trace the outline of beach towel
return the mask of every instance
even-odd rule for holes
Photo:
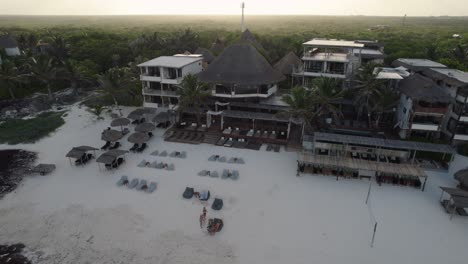
[[[215,198],[214,202],[213,203],[211,208],[214,210],[221,210],[223,206],[223,200],[218,198]]]
[[[199,200],[204,201],[205,201],[209,200],[210,196],[210,191],[201,191],[199,196]]]

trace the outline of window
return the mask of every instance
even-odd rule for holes
[[[404,106],[403,111],[403,113],[406,114],[407,112],[407,110]]]

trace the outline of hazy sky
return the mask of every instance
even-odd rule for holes
[[[150,14],[239,14],[241,0],[0,0],[0,14],[57,15],[105,15]],[[411,16],[436,16],[440,15],[463,16],[468,16],[468,0],[246,0],[246,14],[299,14],[322,15],[369,15],[400,16],[404,14]]]

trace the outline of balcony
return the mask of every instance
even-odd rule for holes
[[[154,89],[144,88],[142,92],[144,96],[145,95],[159,96],[172,97],[179,97],[175,91],[169,91],[157,89]]]
[[[312,52],[309,52],[305,53],[302,59],[302,60],[307,61],[321,61],[336,62],[340,62],[345,63],[349,62],[349,55],[345,53],[320,53],[322,52],[316,53]]]
[[[212,95],[217,97],[228,98],[249,98],[253,97],[262,98],[267,98],[276,93],[277,91],[277,86],[275,85],[267,89],[261,90],[260,89],[260,94],[257,89],[258,88],[248,90],[244,90],[240,92],[231,91],[230,89],[227,89],[223,87],[218,87],[213,90],[212,91]]]
[[[151,75],[144,74],[140,75],[140,80],[143,81],[157,82],[161,82],[162,78],[160,76],[156,76],[152,75]]]
[[[446,115],[444,114],[448,111],[448,107],[447,106],[443,107],[432,107],[424,106],[417,104],[414,105],[414,110],[415,114],[428,115],[434,115],[439,116]]]
[[[419,123],[414,123],[411,125],[411,129],[413,130],[428,131],[439,131],[439,125],[426,123],[427,124]]]

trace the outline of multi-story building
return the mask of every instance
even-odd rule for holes
[[[143,107],[162,108],[173,108],[178,102],[178,96],[176,92],[176,86],[180,84],[185,76],[192,74],[199,74],[203,69],[202,62],[204,58],[200,55],[178,55],[171,56],[162,56],[138,65],[141,70],[140,80],[142,81],[142,92],[144,99]]]
[[[384,57],[385,59],[384,50],[384,45],[381,43],[377,41],[365,40],[357,40],[356,43],[364,44],[364,48],[360,49],[361,48],[357,48],[353,50],[353,54],[356,56],[360,56],[363,64],[370,63],[380,64],[384,64]]]
[[[409,70],[409,72],[413,74],[423,72],[431,68],[447,68],[446,66],[440,63],[425,59],[417,59],[402,58],[395,60],[392,64],[392,66],[397,67],[403,67]]]
[[[400,94],[400,98],[397,110],[397,123],[394,128],[399,128],[399,135],[401,138],[418,137],[422,137],[430,139],[438,139],[444,131],[443,125],[448,116],[449,111],[449,107],[452,101],[452,98],[446,89],[440,86],[429,78],[419,74],[415,74],[400,81],[398,87]]]
[[[362,51],[365,46],[364,44],[352,41],[321,39],[316,39],[303,43],[304,50],[302,60],[304,65],[295,71],[294,76],[298,78],[303,86],[308,87],[314,78],[321,77],[334,78],[343,80],[345,86],[349,85],[353,75],[357,69],[361,66],[362,60]]]

